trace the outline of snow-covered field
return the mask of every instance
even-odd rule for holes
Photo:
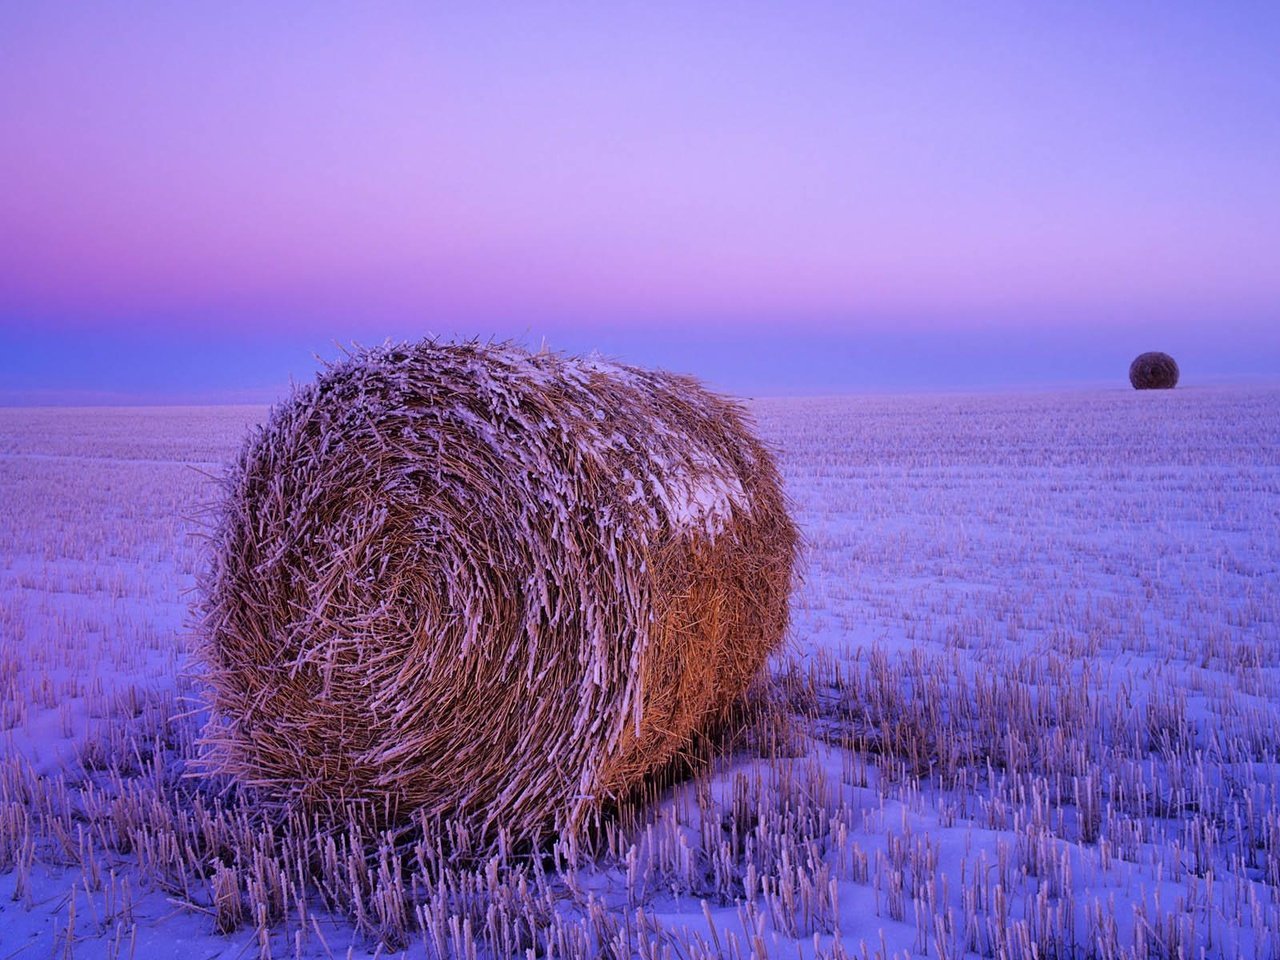
[[[1253,388],[755,401],[761,431],[777,447],[807,546],[790,651],[775,664],[774,693],[791,706],[789,722],[757,721],[710,771],[605,828],[596,851],[557,848],[544,859],[453,860],[426,840],[407,847],[288,826],[269,831],[217,784],[186,775],[199,727],[187,657],[187,613],[200,556],[199,513],[257,408],[0,410],[0,957],[495,956],[785,957],[870,956],[1123,957],[1280,957],[1280,389]]]

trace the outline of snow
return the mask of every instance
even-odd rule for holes
[[[734,508],[746,509],[745,494],[739,480],[734,476],[709,471],[692,473],[673,470],[664,479],[655,474],[648,477],[649,488],[656,494],[669,522],[677,529],[699,528],[712,537],[723,531],[725,523],[730,519]]]
[[[605,856],[552,880],[557,915],[568,925],[599,914],[683,955],[863,956],[1061,955],[1268,957],[1280,956],[1280,389],[1183,387],[1161,395],[1124,389],[1026,394],[878,396],[755,401],[750,409],[777,455],[806,545],[789,647],[772,668],[814,676],[793,734],[795,756],[734,755],[697,780],[672,788],[616,859]],[[180,714],[191,709],[188,605],[200,561],[199,508],[214,494],[213,465],[226,463],[262,409],[0,410],[0,829],[0,957],[240,957],[264,953],[252,920],[226,936],[215,931],[204,879],[183,890],[161,883],[145,849],[80,856],[76,833],[32,835],[30,848],[5,848],[19,820],[76,793],[131,723],[182,741]],[[716,472],[663,470],[631,480],[658,492],[671,523],[716,527],[744,494]],[[345,916],[317,913],[315,932],[288,918],[265,931],[272,956],[372,955],[378,945]],[[136,761],[136,789],[184,772],[159,770],[161,749]],[[602,456],[613,441],[607,415],[597,423]],[[403,949],[413,958],[433,955],[416,934]],[[747,855],[718,856],[743,833]],[[583,377],[607,361],[583,360]]]

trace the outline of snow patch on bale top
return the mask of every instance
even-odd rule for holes
[[[334,365],[276,409],[246,445],[230,478],[205,592],[204,635],[213,693],[209,762],[280,803],[322,808],[356,802],[393,821],[415,814],[462,820],[473,833],[523,836],[578,827],[591,810],[669,760],[740,697],[784,632],[796,539],[772,459],[753,435],[740,408],[689,378],[605,361],[526,352],[510,345],[425,343],[372,349]]]
[[[712,536],[721,531],[735,509],[750,509],[749,498],[738,476],[738,464],[724,452],[691,450],[686,426],[672,423],[644,404],[638,412],[654,417],[639,445],[616,428],[620,416],[634,421],[637,411],[607,413],[598,394],[602,378],[625,394],[650,395],[660,386],[669,390],[673,380],[683,389],[693,385],[687,378],[630,367],[593,356],[577,358],[548,354],[530,354],[513,345],[489,345],[461,365],[456,372],[471,381],[452,393],[453,405],[422,411],[409,407],[400,415],[437,422],[454,419],[474,430],[476,437],[503,455],[526,453],[512,445],[506,434],[516,428],[532,435],[546,434],[577,447],[583,457],[596,457],[604,470],[618,469],[631,490],[628,503],[641,506],[651,525],[696,530]],[[401,396],[421,387],[395,347],[365,352],[358,361],[395,384]],[[558,389],[558,419],[544,415],[534,420],[527,405],[531,390]],[[575,468],[572,462],[554,467],[561,475],[556,485],[570,493],[573,488],[563,475]],[[411,424],[404,425],[402,435],[407,441],[417,438]],[[634,462],[648,468],[642,478],[632,474]],[[383,413],[392,410],[385,400],[373,409]],[[692,407],[684,413],[700,416],[708,411]],[[750,449],[733,451],[750,461]],[[549,466],[526,456],[530,465]],[[448,370],[442,366],[437,372],[443,378]]]

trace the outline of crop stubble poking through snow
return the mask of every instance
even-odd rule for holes
[[[278,802],[345,818],[358,805],[382,825],[453,820],[482,840],[522,841],[578,831],[601,809],[687,749],[695,734],[723,722],[785,633],[796,540],[772,457],[751,434],[740,408],[685,377],[586,358],[530,353],[509,345],[422,342],[366,350],[332,366],[277,407],[247,443],[230,478],[217,534],[204,623],[216,714],[210,738],[217,766]]]
[[[293,819],[266,825],[217,784],[183,776],[204,718],[182,715],[189,682],[172,675],[189,658],[180,622],[198,551],[177,519],[208,496],[205,477],[180,463],[226,464],[242,427],[263,411],[0,411],[0,472],[11,509],[0,516],[0,702],[4,731],[0,781],[0,954],[98,956],[344,956],[350,946],[426,956],[737,956],[1272,957],[1280,954],[1280,392],[1260,389],[1133,393],[771,401],[753,405],[763,436],[774,444],[808,547],[791,652],[773,664],[776,692],[794,706],[788,722],[758,717],[710,770],[607,822],[592,851],[560,843],[540,857],[461,858],[426,839],[408,844]]]

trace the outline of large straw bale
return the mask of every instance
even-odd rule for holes
[[[205,588],[203,627],[213,713],[208,740],[210,762],[274,803],[311,810],[362,807],[391,822],[413,815],[462,823],[475,835],[524,837],[579,828],[590,814],[686,749],[693,736],[724,718],[784,636],[796,540],[773,461],[735,403],[709,392],[691,378],[589,358],[529,353],[511,345],[422,343],[369,349],[332,366],[277,407],[247,442],[230,476]]]

